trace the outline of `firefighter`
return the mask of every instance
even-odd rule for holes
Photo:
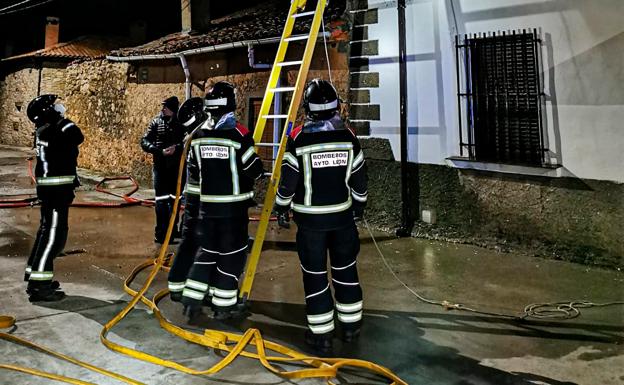
[[[362,317],[362,291],[359,283],[356,261],[360,246],[355,219],[361,218],[367,199],[367,180],[364,156],[358,140],[351,130],[346,127],[339,115],[340,103],[336,90],[329,82],[315,78],[306,85],[303,102],[306,118],[303,126],[296,128],[290,133],[281,169],[281,178],[276,199],[275,210],[284,215],[292,207],[295,221],[298,227],[296,238],[304,285],[307,320],[306,343],[323,355],[332,352],[332,339],[335,327],[334,320],[336,314],[344,342],[350,342],[359,336]],[[331,281],[335,294],[335,304],[328,279],[327,258],[328,251],[330,259]]]
[[[262,162],[255,151],[253,137],[250,131],[238,122],[234,114],[236,107],[235,90],[232,84],[218,81],[206,95],[204,102],[209,118],[201,125],[192,138],[189,160],[189,169],[196,173],[188,177],[200,182],[200,207],[198,233],[201,245],[201,250],[190,271],[183,291],[182,302],[185,306],[185,313],[191,320],[201,312],[202,301],[207,294],[212,293],[212,306],[215,318],[220,319],[229,318],[237,314],[238,282],[246,260],[246,250],[248,246],[248,207],[255,205],[253,186],[255,181],[263,176]]]
[[[189,151],[187,155],[187,177],[184,192],[184,213],[182,218],[181,241],[176,252],[173,264],[168,275],[168,284],[171,300],[175,302],[181,301],[186,279],[191,266],[200,247],[196,234],[199,213],[200,195],[200,186],[198,176],[197,163],[188,162],[193,151]],[[207,115],[204,111],[204,101],[200,96],[189,99],[183,103],[178,112],[178,119],[184,127],[186,135],[189,135],[206,120]]]
[[[160,114],[151,121],[146,132],[141,140],[141,146],[144,151],[153,154],[153,177],[155,193],[155,205],[156,221],[154,242],[162,244],[164,240],[172,211],[175,198],[178,168],[181,154],[184,131],[176,116],[180,103],[175,95],[163,100]],[[177,214],[172,239],[179,238]]]
[[[62,251],[66,243],[68,232],[68,209],[74,198],[74,190],[79,184],[76,170],[79,145],[84,141],[83,133],[75,123],[64,117],[65,107],[58,100],[58,95],[46,94],[37,97],[30,102],[27,108],[27,116],[35,124],[34,141],[37,160],[35,170],[37,195],[41,203],[41,213],[40,224],[32,251],[28,260],[24,278],[28,283],[27,290],[30,302],[61,300],[66,294],[60,290],[59,282],[53,280],[53,261]]]

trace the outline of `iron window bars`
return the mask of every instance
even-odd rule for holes
[[[541,43],[536,28],[532,31],[528,30],[497,33],[464,35],[455,37],[459,120],[460,156],[464,157],[465,149],[469,159],[478,161],[537,166],[544,166],[545,154],[542,119],[542,100],[544,95],[540,86],[539,57]],[[461,107],[465,103],[466,131],[462,126],[463,115]],[[460,79],[465,79],[463,92]],[[460,76],[460,67],[463,67],[463,77]]]

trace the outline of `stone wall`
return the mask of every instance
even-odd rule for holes
[[[420,210],[413,208],[415,214],[425,209],[436,211],[436,224],[416,223],[412,234],[417,236],[471,243],[503,250],[514,249],[539,256],[610,267],[624,268],[624,242],[620,241],[624,225],[624,184],[600,181],[568,178],[542,178],[452,169],[446,166],[409,163],[410,190],[413,198],[409,202],[414,206],[419,204]],[[393,230],[401,225],[400,163],[394,160],[387,139],[362,139],[367,162],[369,177],[369,202],[366,215],[370,222],[380,229]]]
[[[57,65],[53,67],[45,67],[41,69],[41,83],[39,84],[40,69],[26,68],[9,74],[0,84],[0,143],[23,146],[32,146],[33,142],[32,132],[34,127],[27,117],[26,110],[29,102],[37,96],[37,89],[40,85],[40,94],[51,94],[65,95],[65,74],[64,65]]]
[[[143,152],[139,144],[142,136],[151,119],[159,113],[161,100],[172,95],[183,96],[183,86],[175,84],[143,85],[128,82],[129,64],[116,64],[103,61],[93,61],[69,66],[66,75],[66,93],[68,116],[76,122],[84,132],[85,140],[80,149],[79,166],[111,175],[119,175],[128,174],[146,182],[151,179],[151,156]]]
[[[80,148],[79,166],[111,175],[130,175],[147,184],[151,183],[151,155],[144,153],[140,147],[139,142],[151,119],[159,113],[161,100],[174,94],[182,101],[184,97],[184,83],[136,83],[136,67],[126,63],[113,63],[106,61],[90,61],[70,65],[65,69],[43,68],[41,76],[41,93],[55,93],[60,95],[67,108],[67,117],[75,121],[84,132],[85,141]],[[0,143],[27,146],[32,144],[32,125],[28,120],[25,112],[27,104],[37,93],[38,69],[24,69],[8,76],[0,87]],[[211,85],[223,79],[236,85],[238,96],[237,116],[246,125],[249,109],[249,97],[262,97],[269,77],[269,70],[198,79],[194,79],[194,84],[202,84],[203,87],[192,86],[192,96],[202,96]],[[346,92],[348,71],[344,69],[334,72],[334,81],[340,93]],[[310,70],[308,78],[326,76],[326,71]],[[295,78],[290,71],[286,77],[290,85],[294,84]],[[21,111],[17,111],[16,104],[21,104]],[[283,110],[287,109],[288,105],[284,103]]]

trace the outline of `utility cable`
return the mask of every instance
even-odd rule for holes
[[[32,5],[27,6],[17,9],[10,10],[3,12],[0,9],[0,16],[14,13],[18,12],[32,8],[49,3],[55,0],[46,0]]]
[[[10,5],[4,8],[0,9],[0,12],[2,12],[9,9],[14,8],[23,4],[28,3],[34,0],[23,0],[23,1]]]
[[[391,267],[380,248],[365,217],[363,220],[379,255],[387,269],[400,284],[404,287],[413,295],[421,301],[429,304],[441,306],[448,310],[460,310],[485,315],[494,316],[518,320],[523,320],[529,318],[566,320],[576,318],[581,314],[580,308],[601,307],[620,305],[624,305],[624,301],[614,301],[602,303],[597,303],[586,301],[567,301],[544,303],[535,303],[525,306],[523,314],[519,316],[502,313],[485,311],[474,309],[460,303],[454,303],[447,300],[440,301],[426,298],[412,289],[403,281],[398,276]]]

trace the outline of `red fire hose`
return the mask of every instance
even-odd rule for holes
[[[95,187],[95,191],[121,198],[121,202],[88,202],[74,201],[70,206],[75,207],[112,208],[140,205],[145,206],[154,206],[155,202],[151,199],[142,199],[131,196],[139,190],[139,183],[131,176],[118,176],[116,177],[104,177]],[[0,199],[0,208],[8,208],[31,207],[38,204],[37,195],[29,195],[25,198],[16,198]],[[103,187],[107,182],[116,180],[128,180],[132,182],[131,191],[122,194],[111,191]],[[28,173],[32,183],[30,184],[36,184],[36,180],[32,170],[32,163],[33,157],[27,158],[28,164]],[[250,216],[249,221],[259,221],[259,217],[255,216]],[[277,217],[273,216],[269,219],[273,221],[277,220]],[[25,195],[10,195],[4,197],[21,196]]]
[[[121,198],[123,202],[73,202],[72,207],[105,207],[109,208],[114,207],[122,207],[138,205],[149,206],[154,206],[154,200],[141,199],[132,197],[130,196],[140,189],[137,182],[132,176],[120,176],[116,177],[107,177],[102,179],[95,187],[96,191]],[[132,182],[132,189],[128,192],[122,194],[107,190],[103,186],[105,183],[114,180],[128,180]]]

